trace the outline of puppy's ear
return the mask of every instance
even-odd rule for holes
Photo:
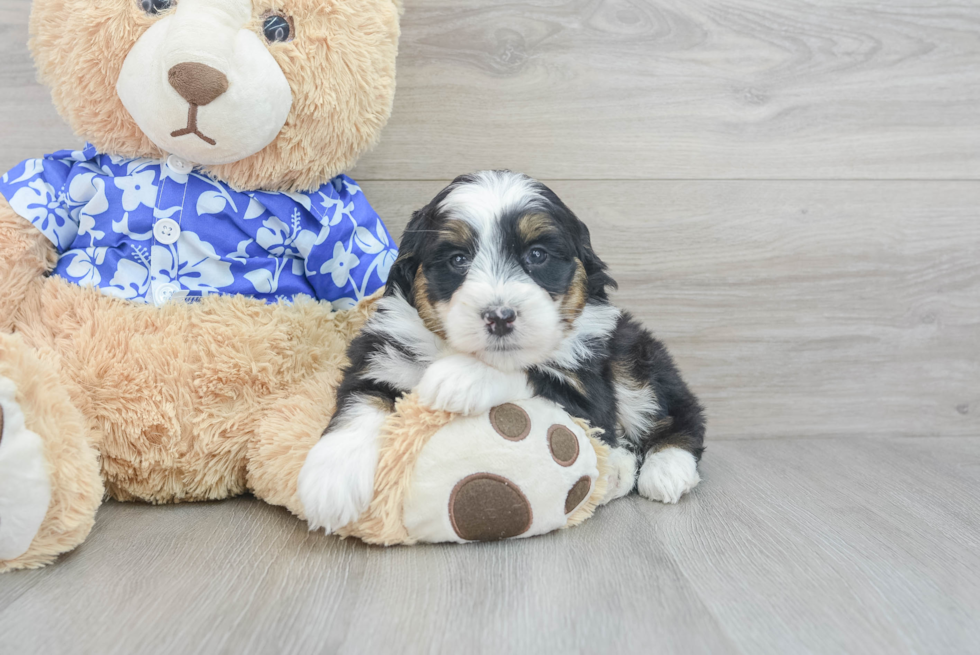
[[[411,219],[406,227],[399,246],[399,253],[390,270],[385,291],[385,296],[393,295],[397,290],[410,304],[414,304],[414,282],[420,263],[420,255],[432,224],[433,202],[425,207],[414,212]]]
[[[588,294],[590,298],[595,298],[604,300],[608,299],[606,288],[611,287],[615,289],[619,287],[614,279],[606,273],[607,265],[597,256],[592,247],[589,229],[582,221],[576,219],[579,228],[578,249],[578,257],[582,261],[587,275],[588,285]]]

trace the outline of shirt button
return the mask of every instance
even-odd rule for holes
[[[155,287],[154,293],[154,301],[157,306],[165,305],[171,298],[175,292],[180,289],[177,285],[170,283],[165,283]]]
[[[167,158],[167,164],[170,169],[179,174],[188,174],[193,170],[193,166],[185,160],[173,154]]]
[[[175,220],[168,218],[163,218],[156,222],[153,229],[153,233],[156,240],[160,243],[167,245],[175,243],[178,239],[181,232],[180,226]]]

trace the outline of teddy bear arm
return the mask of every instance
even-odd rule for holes
[[[54,246],[44,234],[12,209],[4,198],[0,195],[0,288],[3,292],[0,296],[0,331],[9,332],[14,321],[18,317],[20,308],[31,294],[38,291],[45,275],[51,271],[57,262],[58,254]]]

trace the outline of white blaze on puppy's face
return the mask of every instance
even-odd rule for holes
[[[448,300],[434,305],[449,345],[455,350],[474,355],[493,367],[508,370],[523,368],[545,361],[557,348],[566,334],[561,312],[561,297],[554,297],[534,280],[523,267],[503,220],[536,210],[543,201],[530,179],[523,176],[506,172],[485,172],[474,175],[474,182],[462,184],[451,191],[439,207],[448,219],[466,222],[475,237],[475,249],[462,282]]]

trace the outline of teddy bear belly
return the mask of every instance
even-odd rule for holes
[[[347,344],[368,314],[367,306],[334,315],[327,304],[301,299],[289,304],[270,304],[239,296],[212,297],[193,304],[172,304],[159,308],[111,298],[53,277],[46,282],[35,302],[27,302],[14,327],[41,356],[59,362],[60,375],[73,402],[91,421],[108,493],[120,500],[138,499],[156,503],[221,498],[245,491],[247,449],[257,421],[270,406],[312,375],[326,373],[340,377]]]

